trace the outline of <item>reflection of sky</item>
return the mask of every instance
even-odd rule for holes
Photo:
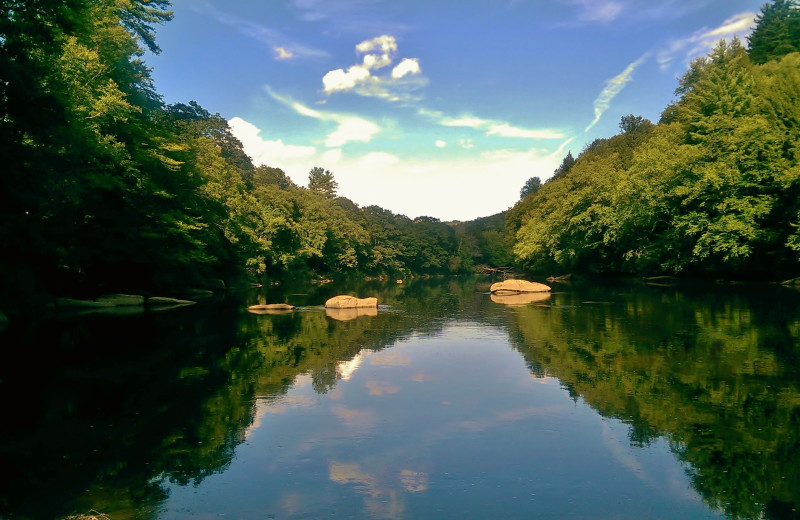
[[[189,519],[192,511],[238,518],[313,518],[330,516],[384,519],[431,518],[431,511],[447,511],[451,518],[543,517],[714,518],[690,487],[683,466],[675,460],[666,442],[656,441],[646,448],[631,447],[626,424],[601,416],[579,399],[574,401],[556,378],[533,378],[522,355],[511,347],[500,329],[456,322],[444,328],[439,336],[410,338],[380,352],[364,351],[349,362],[339,364],[337,387],[325,394],[316,394],[309,376],[299,377],[285,396],[257,402],[259,422],[254,423],[228,469],[201,482],[196,488],[173,486],[161,518]]]

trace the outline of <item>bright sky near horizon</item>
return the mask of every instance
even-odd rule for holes
[[[298,185],[307,185],[309,170],[317,165],[333,172],[341,194],[363,207],[374,204],[412,218],[424,215],[448,220],[470,220],[504,211],[518,201],[520,189],[532,175],[547,180],[569,150],[576,157],[591,140],[617,135],[619,119],[626,114],[641,115],[655,122],[673,97],[677,81],[693,58],[706,54],[719,39],[748,36],[763,0],[173,0],[174,19],[156,30],[162,54],[145,56],[157,89],[167,103],[197,101],[202,107],[227,119],[255,163],[279,167]]]

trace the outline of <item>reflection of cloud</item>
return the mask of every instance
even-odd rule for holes
[[[367,512],[367,517],[376,518],[401,519],[405,508],[405,503],[401,493],[385,483],[381,483],[377,477],[366,472],[357,464],[347,464],[336,461],[332,461],[329,466],[329,477],[332,482],[343,485],[352,485],[357,492],[366,495],[364,499],[364,505]]]
[[[371,359],[371,365],[390,366],[407,366],[410,362],[410,358],[394,350],[377,352]]]
[[[415,374],[412,376],[412,380],[416,382],[420,382],[436,380],[436,377],[433,376],[423,371]]]
[[[632,79],[634,70],[645,61],[649,57],[650,53],[646,53],[638,59],[627,66],[625,70],[613,78],[607,81],[606,86],[594,102],[595,119],[586,127],[585,131],[588,132],[600,119],[603,113],[608,109],[613,98],[621,92],[628,82]]]
[[[616,436],[614,432],[605,421],[603,422],[602,439],[603,443],[609,451],[617,463],[621,465],[638,477],[643,480],[647,479],[642,465],[638,459],[632,455],[629,443],[623,444]]]
[[[401,387],[389,384],[389,383],[371,380],[366,382],[365,386],[369,389],[369,394],[377,396],[394,394],[398,393],[401,389]]]
[[[429,483],[427,474],[422,472],[418,472],[406,469],[401,471],[400,476],[401,485],[406,491],[416,493],[426,491]]]
[[[359,409],[353,409],[340,405],[332,407],[333,414],[348,427],[358,430],[367,430],[373,427],[377,421],[374,412],[371,410]]]
[[[364,360],[373,353],[370,351],[362,350],[350,360],[341,362],[338,363],[336,369],[340,379],[344,381],[348,381],[352,375],[361,365]],[[344,310],[342,309],[326,309],[326,312],[330,310]]]
[[[660,50],[657,58],[659,65],[662,70],[668,69],[677,56],[681,55],[686,63],[697,56],[705,54],[711,51],[716,43],[723,39],[729,40],[735,36],[744,37],[751,32],[755,25],[756,13],[752,12],[743,12],[726,19],[718,28],[702,28],[689,37],[671,41],[665,48]]]

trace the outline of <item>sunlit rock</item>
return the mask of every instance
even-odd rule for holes
[[[360,298],[348,295],[339,295],[328,299],[325,303],[325,308],[341,309],[358,308],[369,308],[373,307],[377,308],[378,304],[378,301],[376,297]]]
[[[544,284],[516,279],[511,279],[492,284],[489,291],[494,294],[507,294],[530,293],[547,292],[552,291],[550,287]]]

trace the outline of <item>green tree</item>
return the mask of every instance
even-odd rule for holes
[[[542,183],[540,177],[535,176],[528,179],[520,191],[520,198],[524,198],[530,194],[535,194],[540,188]]]
[[[338,189],[338,183],[331,172],[320,167],[315,167],[310,170],[308,188],[313,191],[323,194],[327,198],[331,199],[336,197],[336,193]]]
[[[779,58],[787,54],[800,51],[800,6],[796,0],[774,0],[762,7],[756,19],[756,26],[752,33],[748,36],[749,54],[753,63],[762,64]]]

